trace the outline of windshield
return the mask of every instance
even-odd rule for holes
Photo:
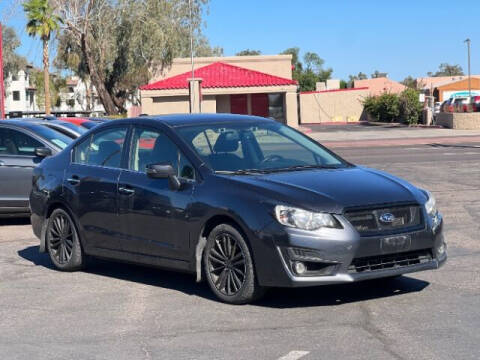
[[[37,134],[62,150],[68,146],[73,140],[69,137],[65,135],[50,128],[44,126],[38,125],[33,125],[32,130]]]
[[[198,126],[179,127],[178,131],[180,135],[214,171],[227,173],[254,172],[266,172],[296,170],[312,168],[335,168],[349,166],[342,159],[295,131],[277,122],[242,123],[219,124],[209,124]]]

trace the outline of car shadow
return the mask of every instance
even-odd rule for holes
[[[211,292],[206,282],[196,283],[194,275],[156,268],[133,264],[112,261],[95,258],[87,258],[87,266],[83,271],[90,274],[101,276],[114,278],[126,281],[138,283],[175,290],[191,295],[198,296],[211,300],[216,300],[215,296]],[[47,253],[39,253],[39,246],[31,246],[18,251],[18,255],[28,261],[36,265],[45,267],[56,271]]]
[[[256,305],[274,308],[316,307],[323,306],[331,306],[364,301],[375,299],[391,297],[421,291],[427,287],[429,283],[425,281],[406,276],[403,276],[395,278],[370,280],[347,284],[326,285],[314,287],[293,289],[289,288],[279,288],[271,289],[265,298],[256,303]]]
[[[24,225],[28,225],[32,222],[30,222],[30,218],[26,217],[22,217],[16,218],[17,217],[13,217],[11,218],[0,218],[0,226],[7,226]]]
[[[269,290],[264,298],[256,302],[254,306],[274,308],[285,308],[308,307],[331,306],[374,299],[391,297],[409,293],[419,292],[426,288],[430,283],[410,277],[404,276],[393,279],[380,279],[348,284],[334,285],[329,285],[307,288],[273,288]],[[189,295],[198,296],[209,300],[218,301],[205,282],[197,283],[192,275],[138,265],[90,258],[87,261],[87,266],[84,271],[91,274],[175,290]],[[49,269],[55,269],[49,258],[48,254],[39,252],[39,246],[31,246],[18,251],[18,255],[36,265],[45,267]]]

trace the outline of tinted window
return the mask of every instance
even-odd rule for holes
[[[127,127],[116,127],[93,134],[87,139],[75,147],[74,152],[74,162],[82,164],[101,166],[119,168],[121,165],[121,156],[127,132]]]
[[[145,172],[146,166],[150,164],[167,163],[171,164],[177,172],[178,176],[191,179],[195,178],[193,167],[177,147],[166,135],[159,131],[152,129],[137,127],[134,132],[131,154],[129,164],[130,170]]]
[[[35,133],[45,139],[59,148],[62,149],[66,148],[73,140],[69,137],[57,131],[50,128],[39,125],[33,125],[31,128]]]
[[[262,170],[280,170],[295,167],[339,167],[348,166],[341,159],[302,135],[288,127],[272,121],[246,124],[238,123],[180,127],[178,131],[187,143],[191,144],[201,158],[215,171]]]
[[[28,135],[16,130],[0,128],[0,154],[7,155],[18,155],[35,156],[35,148],[40,147],[45,147],[42,143]]]

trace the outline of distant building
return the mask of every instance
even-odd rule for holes
[[[195,58],[195,78],[200,79],[201,112],[248,114],[274,118],[291,126],[298,126],[297,82],[292,79],[292,72],[291,55],[275,55],[271,56],[244,56]],[[150,84],[140,87],[142,112],[150,115],[176,113],[186,113],[190,112],[189,93],[189,80],[192,76],[190,59],[174,59],[172,66],[154,80]]]
[[[32,85],[30,75],[31,66],[29,66],[15,74],[10,74],[5,80],[5,109],[6,113],[15,112],[37,111],[38,108],[35,97],[36,88]]]
[[[60,93],[60,102],[59,106],[54,107],[54,111],[77,112],[83,112],[90,111],[95,114],[100,115],[105,113],[105,110],[100,100],[94,87],[89,82],[85,82],[76,76],[67,78],[66,82],[66,86]]]
[[[433,94],[435,101],[442,102],[452,97],[465,97],[469,96],[468,80],[468,76],[447,76],[443,77],[433,77],[417,78],[417,89],[429,97]],[[480,95],[480,75],[471,75],[471,90],[472,96],[476,95]]]
[[[386,93],[398,94],[405,90],[407,87],[400,83],[390,79],[386,77],[381,77],[377,78],[368,79],[360,80],[354,80],[354,88],[369,88],[369,95],[373,96],[377,96]]]

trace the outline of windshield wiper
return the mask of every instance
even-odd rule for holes
[[[216,174],[235,175],[252,175],[263,174],[267,173],[267,171],[259,169],[242,169],[233,171],[227,170],[216,170],[215,172]]]
[[[344,167],[343,165],[296,165],[292,166],[281,168],[268,169],[269,172],[273,172],[292,171],[300,170],[317,169],[336,169]]]

